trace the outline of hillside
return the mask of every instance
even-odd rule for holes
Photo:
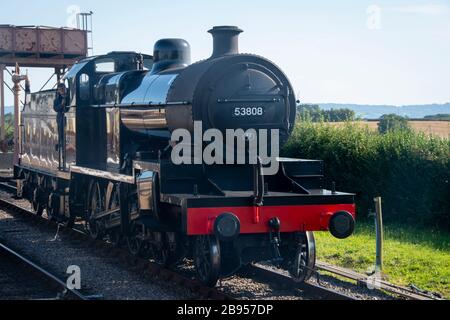
[[[346,108],[354,110],[358,117],[366,119],[377,119],[386,114],[396,114],[415,119],[420,119],[430,115],[442,114],[446,114],[450,113],[450,103],[442,104],[416,105],[399,106],[389,105],[369,105],[347,104],[323,103],[317,104],[324,110]]]

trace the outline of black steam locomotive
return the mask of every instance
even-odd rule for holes
[[[69,93],[70,109],[65,115],[63,144],[59,143],[56,116],[53,106],[56,90],[31,93],[21,116],[22,129],[20,162],[15,168],[15,176],[18,182],[18,195],[30,200],[37,214],[42,215],[45,210],[48,217],[70,225],[81,222],[95,239],[107,239],[116,245],[126,244],[132,254],[145,256],[165,265],[172,265],[185,258],[193,258],[199,280],[213,286],[220,277],[231,275],[244,265],[255,262],[268,261],[287,270],[302,282],[310,276],[315,264],[315,243],[312,231],[329,231],[338,238],[347,238],[354,230],[355,207],[353,195],[323,189],[323,166],[322,161],[276,158],[279,169],[276,174],[266,176],[263,162],[234,164],[222,162],[209,164],[193,159],[192,163],[175,164],[170,154],[180,141],[172,141],[171,134],[179,128],[193,134],[197,123],[201,123],[201,134],[210,128],[224,134],[230,129],[278,129],[280,145],[287,141],[294,127],[296,116],[296,100],[289,80],[279,68],[263,57],[238,53],[238,36],[242,31],[236,27],[215,27],[210,31],[214,39],[213,55],[207,59],[190,65],[190,45],[183,39],[163,39],[156,42],[153,56],[129,52],[112,52],[106,55],[90,57],[75,64],[63,77]]]

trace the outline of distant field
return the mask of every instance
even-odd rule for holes
[[[417,131],[435,135],[445,138],[449,138],[450,134],[450,121],[410,121],[409,123],[413,129]],[[378,126],[378,122],[374,121],[361,121],[357,123],[359,123],[362,125],[367,125],[370,129],[377,130]],[[336,125],[343,125],[345,122],[338,122],[334,123],[329,124]]]

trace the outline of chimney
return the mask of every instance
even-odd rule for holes
[[[207,32],[212,33],[214,43],[213,48],[213,53],[211,58],[215,58],[224,55],[230,55],[239,53],[239,42],[238,40],[239,34],[244,31],[235,26],[217,26]]]

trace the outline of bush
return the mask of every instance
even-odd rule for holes
[[[354,111],[346,108],[340,109],[322,110],[318,105],[302,104],[297,107],[298,116],[299,120],[305,121],[320,122],[337,122],[352,121],[356,119],[356,115]]]
[[[389,221],[419,225],[431,225],[450,230],[450,190],[449,186],[450,172],[450,146],[448,140],[407,130],[392,130],[382,135],[350,122],[343,126],[333,126],[325,124],[301,123],[295,129],[293,135],[282,152],[284,156],[300,158],[321,159],[325,161],[326,171],[326,183],[328,188],[334,180],[339,190],[355,193],[359,215],[364,217],[373,207],[373,197],[382,196],[385,220]]]
[[[400,130],[405,131],[410,131],[411,129],[408,123],[408,119],[404,117],[394,114],[389,114],[387,115],[383,115],[380,119],[380,121],[378,127],[379,132],[383,134],[387,133],[387,132]]]

